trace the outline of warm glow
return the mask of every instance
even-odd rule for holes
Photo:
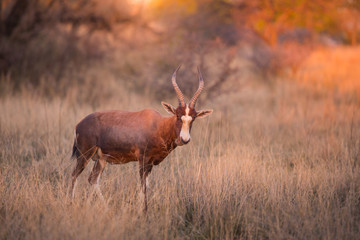
[[[128,0],[129,2],[130,3],[136,5],[144,4],[145,5],[149,4],[151,1],[152,0]]]

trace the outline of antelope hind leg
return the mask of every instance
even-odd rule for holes
[[[72,178],[71,197],[71,203],[74,199],[75,195],[75,191],[77,184],[77,178],[83,171],[89,162],[89,161],[96,151],[96,148],[88,150],[86,153],[83,154],[79,152],[79,156],[77,158],[77,163],[72,173]]]
[[[89,183],[94,186],[94,188],[101,201],[105,203],[105,201],[100,189],[100,179],[102,172],[103,172],[106,165],[106,159],[100,156],[100,157],[95,163],[91,173],[88,179]],[[100,150],[99,151],[100,153]]]

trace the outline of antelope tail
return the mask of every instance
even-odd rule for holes
[[[80,152],[78,151],[77,140],[76,129],[74,132],[74,142],[72,152],[71,159],[78,158],[80,156]]]

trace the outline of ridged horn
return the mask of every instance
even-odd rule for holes
[[[197,68],[198,70],[199,86],[197,91],[195,93],[190,101],[189,106],[190,108],[194,108],[197,100],[204,87],[204,80],[203,80],[201,72],[199,67]]]
[[[181,66],[180,64],[177,69],[175,71],[172,76],[172,84],[174,88],[177,95],[178,100],[179,102],[179,106],[185,107],[185,103],[183,94],[180,89],[176,82],[176,75]]]

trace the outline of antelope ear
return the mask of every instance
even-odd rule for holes
[[[162,105],[167,112],[171,114],[176,115],[176,109],[170,104],[163,102],[161,102]]]
[[[212,109],[208,110],[202,110],[197,112],[196,117],[199,118],[204,118],[210,115],[213,111]]]

